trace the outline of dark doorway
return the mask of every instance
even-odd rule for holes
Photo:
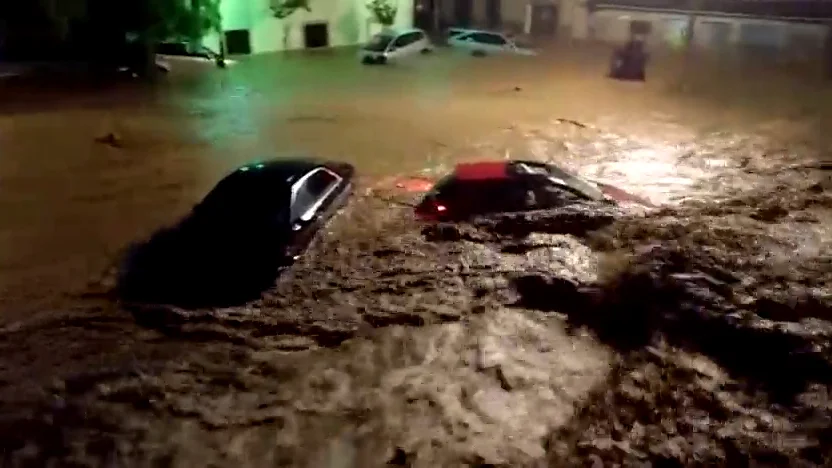
[[[434,31],[437,27],[435,15],[439,13],[436,11],[438,0],[416,0],[414,3],[414,26],[425,31]]]
[[[630,36],[648,36],[651,32],[652,28],[652,24],[650,21],[638,20],[630,20]]]
[[[304,26],[304,43],[306,48],[323,48],[329,46],[329,39],[328,24],[323,22],[319,23],[309,23]]]
[[[499,28],[502,24],[501,7],[501,0],[487,0],[486,7],[486,15],[487,27],[490,29],[495,29]]]
[[[553,36],[557,33],[558,17],[558,10],[556,5],[534,5],[532,8],[531,34],[538,36]]]
[[[455,0],[454,9],[455,25],[461,27],[470,27],[472,22],[473,6],[473,0]]]
[[[245,55],[251,53],[250,34],[249,30],[242,29],[240,30],[233,30],[225,31],[225,40],[228,55]]]

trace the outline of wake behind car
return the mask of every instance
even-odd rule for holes
[[[391,30],[381,32],[373,36],[367,44],[363,46],[359,52],[359,58],[363,64],[385,64],[397,61],[419,54],[424,54],[433,51],[434,47],[424,31],[419,29]]]
[[[536,55],[536,51],[518,46],[516,42],[506,35],[498,32],[472,29],[453,28],[448,31],[447,43],[450,47],[457,49],[475,56],[498,55],[503,55],[505,54],[531,56]]]
[[[569,204],[590,202],[610,204],[634,203],[641,205],[650,205],[646,201],[613,186],[585,180],[552,164],[530,161],[515,160],[511,161],[492,161],[458,164],[452,174],[441,179],[424,197],[415,210],[418,217],[427,221],[460,221],[481,215],[553,208]]]
[[[156,45],[156,63],[159,68],[165,71],[170,71],[174,66],[191,67],[201,68],[207,66],[213,66],[224,68],[235,63],[234,61],[223,57],[218,53],[205,46],[176,42],[163,42]]]
[[[161,230],[147,242],[133,249],[126,261],[120,281],[121,296],[145,302],[174,302],[168,298],[186,295],[192,300],[224,291],[236,296],[246,291],[249,295],[263,290],[273,283],[281,268],[289,265],[299,257],[325,224],[346,202],[351,193],[354,169],[350,164],[302,159],[279,159],[243,166],[221,180],[193,210],[187,217],[174,227]]]

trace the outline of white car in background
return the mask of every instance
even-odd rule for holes
[[[471,29],[455,28],[451,28],[448,32],[448,37],[447,42],[450,47],[467,52],[475,56],[479,56],[509,54],[531,56],[537,53],[530,49],[520,47],[510,38],[506,35],[498,32]]]
[[[159,69],[168,72],[175,66],[191,67],[200,68],[207,66],[222,67],[233,65],[234,61],[226,58],[224,59],[216,52],[207,47],[199,45],[193,46],[185,43],[171,42],[163,42],[156,45],[156,64]]]
[[[408,29],[404,30],[388,30],[375,35],[359,52],[359,58],[363,64],[384,64],[400,60],[404,58],[418,54],[425,54],[433,51],[434,47],[430,40],[424,31],[420,29]]]

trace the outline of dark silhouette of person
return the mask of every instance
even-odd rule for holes
[[[646,78],[646,71],[647,53],[646,53],[643,39],[636,36],[631,36],[627,43],[615,50],[612,57],[609,76],[614,79],[625,80],[644,81]]]

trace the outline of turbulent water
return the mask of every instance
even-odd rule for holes
[[[828,463],[832,432],[828,381],[832,375],[832,185],[817,145],[785,144],[762,133],[694,132],[657,122],[661,134],[607,131],[601,118],[594,125],[562,120],[513,125],[465,150],[452,149],[421,174],[431,178],[455,158],[516,155],[556,161],[583,175],[619,185],[661,206],[648,210],[585,205],[483,218],[464,225],[420,226],[410,216],[412,195],[371,178],[302,259],[257,301],[234,307],[196,309],[121,303],[111,296],[112,271],[53,313],[8,323],[0,331],[2,417],[0,435],[3,460],[13,466],[42,466],[50,461],[65,466],[282,466],[337,467],[572,466],[655,463],[667,466],[718,464],[820,466]]]

